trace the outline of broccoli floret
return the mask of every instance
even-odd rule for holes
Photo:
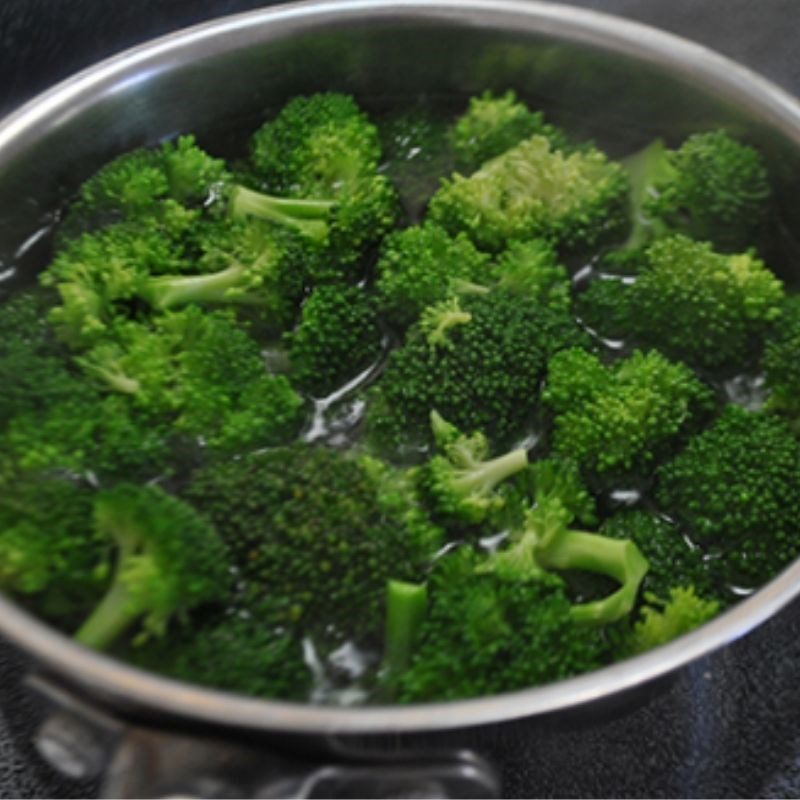
[[[292,389],[286,377],[270,375],[266,371],[258,344],[226,312],[204,312],[194,306],[175,312],[157,317],[152,328],[133,321],[117,324],[115,340],[101,343],[76,360],[79,364],[106,387],[129,396],[135,405],[150,413],[170,419],[178,431],[200,438],[211,448],[223,451],[280,444],[296,436],[304,418],[304,403]]]
[[[257,220],[224,220],[208,223],[196,232],[201,256],[190,261],[187,251],[163,237],[157,227],[149,224],[124,222],[81,237],[61,251],[40,278],[43,285],[55,287],[61,296],[61,305],[52,310],[51,319],[62,337],[72,348],[83,348],[103,339],[119,318],[129,316],[143,300],[155,309],[161,311],[192,304],[257,304],[261,313],[279,330],[293,318],[304,284],[303,259],[309,248],[298,236]]]
[[[163,635],[169,621],[199,606],[225,599],[230,581],[229,563],[225,548],[213,528],[189,506],[156,487],[120,484],[97,495],[94,504],[94,524],[97,535],[116,548],[116,564],[113,580],[106,594],[75,634],[76,641],[96,649],[105,649],[123,634],[136,626],[140,626],[139,639]]]
[[[629,282],[616,276],[607,276],[603,275],[594,280],[574,298],[575,314],[586,327],[607,340],[622,340],[631,334],[632,320],[636,318],[632,308],[633,297]]]
[[[568,155],[551,147],[551,143],[543,136],[535,135],[487,162],[469,177],[456,173],[444,181],[429,205],[429,216],[452,233],[466,232],[478,247],[493,252],[500,252],[513,240],[543,237],[560,246],[570,248],[594,245],[606,238],[613,238],[626,224],[627,177],[623,168],[594,148],[588,148]]]
[[[23,291],[0,303],[0,424],[0,433],[15,414],[44,408],[69,400],[74,384],[64,349],[58,341],[46,318],[49,311],[58,300],[48,291],[36,288]]]
[[[0,487],[0,588],[17,596],[28,606],[51,621],[56,621],[68,627],[76,623],[76,615],[82,615],[91,609],[105,588],[102,547],[94,537],[92,529],[92,513],[93,491],[80,482],[63,477],[25,474],[16,476]]]
[[[215,525],[229,546],[246,585],[245,593],[258,599],[265,596],[275,602],[276,615],[283,623],[307,626],[312,634],[328,637],[329,629],[357,636],[382,630],[385,584],[388,579],[417,580],[430,554],[428,540],[418,541],[401,520],[388,517],[378,496],[378,487],[369,472],[352,459],[329,448],[299,443],[249,455],[235,461],[211,466],[195,475],[187,494]]]
[[[256,697],[303,701],[307,700],[311,691],[312,675],[304,660],[302,642],[289,630],[272,620],[269,613],[261,614],[256,610],[234,609],[202,618],[171,632],[169,636],[151,640],[138,646],[121,649],[116,654],[137,666],[184,681]]]
[[[184,234],[187,227],[198,218],[200,209],[217,216],[227,213],[240,217],[252,215],[295,230],[312,239],[323,241],[327,239],[331,202],[309,201],[269,196],[238,184],[222,159],[216,159],[197,146],[193,136],[183,136],[156,149],[140,149],[116,158],[84,183],[59,232],[60,241],[65,241],[104,226],[125,220],[145,220],[150,224],[156,221],[173,233]]]
[[[499,579],[513,581],[532,581],[544,579],[551,571],[574,571],[594,573],[607,577],[619,584],[618,589],[602,599],[573,605],[568,612],[576,622],[591,624],[613,623],[627,616],[634,606],[641,583],[648,569],[648,562],[633,541],[616,539],[570,528],[577,515],[575,509],[586,511],[583,490],[573,463],[542,460],[533,465],[533,505],[525,511],[522,526],[510,533],[507,547],[491,554],[478,571],[495,574]]]
[[[690,587],[702,597],[716,602],[721,606],[728,604],[734,598],[725,596],[724,587],[718,586],[717,559],[706,558],[706,553],[697,545],[690,542],[673,522],[651,511],[634,509],[617,512],[604,521],[599,531],[603,535],[617,539],[631,540],[637,545],[647,560],[650,567],[643,583],[643,593],[667,599],[675,586]]]
[[[460,168],[467,172],[471,172],[479,168],[484,162],[501,154],[534,135],[546,137],[555,149],[565,149],[568,144],[563,133],[545,122],[542,112],[533,112],[519,100],[512,89],[499,96],[487,91],[481,95],[470,99],[467,111],[455,121],[452,132],[453,145]]]
[[[389,321],[402,329],[416,321],[424,308],[445,299],[453,282],[457,280],[479,283],[488,282],[491,269],[488,256],[478,251],[464,233],[452,237],[441,227],[429,221],[423,224],[389,234],[383,242],[380,257],[378,261],[376,286],[384,313]]]
[[[660,507],[677,521],[691,539],[720,559],[716,565],[727,586],[743,589],[756,588],[774,576],[798,555],[800,508],[800,446],[787,425],[778,418],[750,412],[738,406],[728,406],[710,428],[694,438],[675,459],[658,470],[655,495]]]
[[[541,239],[532,239],[527,241],[513,243],[498,258],[495,266],[493,278],[496,285],[508,291],[529,297],[542,305],[555,311],[569,312],[571,307],[571,282],[565,267],[558,263],[556,252],[548,241]]]
[[[560,679],[596,668],[607,659],[606,645],[601,629],[576,623],[570,612],[571,605],[558,579],[552,576],[530,581],[505,580],[494,574],[476,572],[482,560],[468,548],[460,547],[438,559],[429,583],[429,610],[419,630],[419,641],[407,670],[394,683],[394,700],[402,703],[461,699],[517,690]]]
[[[797,428],[800,417],[800,350],[800,295],[788,295],[781,307],[781,314],[770,330],[765,344],[762,362],[766,386],[770,392],[767,402],[767,408],[785,416],[793,428]]]
[[[633,626],[625,641],[625,656],[644,652],[666,643],[699,627],[717,615],[720,609],[719,603],[715,600],[707,600],[697,595],[693,587],[679,587],[672,588],[664,601],[653,595],[645,595],[646,604],[641,610],[641,617]]]
[[[554,414],[553,448],[555,452],[573,458],[590,473],[603,474],[646,470],[673,446],[680,443],[682,435],[696,427],[715,406],[713,391],[698,380],[689,368],[682,364],[670,362],[657,352],[636,351],[629,357],[605,367],[596,356],[576,348],[558,353],[550,360],[542,401]]]
[[[723,130],[692,134],[675,150],[667,149],[661,140],[657,140],[627,160],[626,165],[631,175],[633,228],[627,246],[635,247],[668,231],[679,232],[698,240],[709,241],[721,252],[736,252],[755,243],[766,221],[770,197],[770,189],[766,170],[760,152],[737,141]]]
[[[777,319],[784,294],[783,285],[763,263],[751,253],[724,255],[713,251],[709,243],[695,242],[681,235],[673,235],[655,242],[646,250],[646,263],[635,281],[602,281],[608,284],[593,295],[588,292],[581,299],[579,311],[597,325],[600,334],[605,334],[604,319],[608,321],[612,334],[619,334],[623,325],[637,344],[659,349],[668,356],[698,367],[712,369],[741,368],[755,357],[771,322]]]
[[[503,497],[495,492],[495,488],[502,482],[526,467],[528,463],[527,450],[519,448],[489,460],[489,446],[484,434],[477,433],[467,436],[445,420],[434,410],[430,415],[432,431],[439,453],[433,456],[419,469],[418,480],[422,493],[432,505],[437,515],[443,519],[469,524],[480,524],[492,513],[503,507]]]
[[[589,345],[589,338],[576,324],[571,316],[544,308],[534,299],[498,289],[461,296],[460,310],[470,315],[470,321],[447,328],[446,332],[447,346],[431,346],[424,328],[419,325],[411,327],[403,345],[391,353],[384,373],[368,395],[370,404],[367,411],[368,435],[377,446],[394,450],[404,445],[422,444],[432,441],[428,415],[433,408],[463,431],[482,430],[496,447],[502,447],[524,434],[526,424],[534,412],[546,360],[552,354],[565,347]]]
[[[304,391],[319,396],[327,395],[377,362],[383,350],[383,336],[378,322],[374,298],[362,288],[343,285],[321,285],[314,289],[303,305],[299,324],[283,338],[287,344],[293,383]]]
[[[256,175],[270,190],[291,199],[298,198],[327,205],[329,250],[339,263],[346,265],[358,260],[367,248],[379,241],[396,223],[398,207],[396,194],[386,178],[377,172],[381,155],[378,131],[349,95],[334,93],[321,93],[306,97],[296,97],[286,104],[277,116],[255,132],[251,140],[251,160]]]

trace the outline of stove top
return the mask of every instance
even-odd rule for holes
[[[575,731],[554,731],[536,739],[522,735],[499,740],[490,755],[502,768],[506,796],[655,797],[800,797],[800,667],[800,600],[740,641],[684,670],[670,686],[624,717]],[[113,52],[158,34],[215,16],[271,4],[255,0],[139,0],[134,4],[111,4],[96,0],[55,4],[50,0],[4,0],[0,7],[0,71],[4,85],[0,112],[9,110],[65,76]],[[794,94],[800,96],[800,53],[794,40],[800,19],[798,0],[670,0],[570,0],[572,4],[621,15],[660,27],[707,45],[751,67]],[[32,742],[39,714],[34,700],[21,694],[17,679],[26,667],[18,655],[0,639],[0,707],[0,730],[0,797],[96,797],[94,786],[66,780],[49,769],[35,753]]]

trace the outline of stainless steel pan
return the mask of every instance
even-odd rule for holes
[[[784,231],[800,230],[800,205],[793,200],[800,161],[800,107],[794,99],[751,72],[700,46],[631,22],[563,6],[520,0],[404,0],[332,0],[294,4],[225,18],[159,39],[97,65],[37,98],[0,124],[0,264],[35,267],[36,238],[75,185],[119,152],[184,132],[197,132],[202,143],[225,153],[269,111],[294,94],[326,89],[348,90],[375,111],[410,102],[421,95],[446,105],[482,90],[511,88],[579,135],[592,137],[618,155],[658,134],[678,140],[691,131],[722,124],[765,150],[775,188],[775,265],[789,278],[794,244]],[[396,708],[332,708],[259,700],[199,688],[148,674],[82,648],[0,596],[0,633],[32,657],[47,678],[48,691],[66,705],[90,702],[119,717],[143,719],[185,728],[287,735],[303,742],[312,737],[437,732],[590,708],[643,687],[726,645],[768,619],[800,592],[800,561],[767,586],[697,632],[635,659],[563,682],[506,695],[452,703]]]

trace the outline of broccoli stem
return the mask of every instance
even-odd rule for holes
[[[662,231],[663,223],[647,217],[643,209],[648,196],[653,193],[655,183],[667,179],[673,172],[667,156],[667,149],[661,139],[657,139],[644,148],[625,159],[623,163],[628,173],[630,181],[629,203],[632,226],[630,234],[621,249],[633,249],[644,245]]]
[[[614,539],[596,534],[567,530],[555,537],[549,545],[537,552],[537,562],[546,569],[574,569],[603,574],[619,582],[621,586],[618,590],[601,600],[573,606],[571,612],[574,619],[582,623],[609,623],[619,620],[631,611],[635,602],[641,582],[648,570],[648,562],[633,541]]]
[[[99,379],[109,386],[113,390],[125,394],[134,395],[138,393],[141,387],[139,381],[126,375],[124,372],[107,369],[93,363],[89,359],[75,358],[76,362],[88,373]]]
[[[198,304],[220,302],[226,300],[226,292],[238,286],[247,269],[241,263],[235,263],[225,269],[214,273],[204,275],[178,276],[163,275],[148,281],[140,293],[142,297],[156,309],[164,310],[192,303]]]
[[[386,609],[384,655],[384,671],[390,678],[397,675],[405,669],[409,663],[419,635],[420,628],[427,612],[427,584],[417,584],[389,579],[386,590]]]
[[[309,200],[275,197],[254,191],[238,185],[232,192],[229,206],[231,214],[236,217],[253,216],[285,226],[295,228],[309,238],[319,241],[324,241],[328,233],[327,221],[334,202],[325,200]]]
[[[124,582],[120,579],[118,575],[104,597],[74,635],[75,640],[88,647],[99,650],[104,650],[112,643],[136,620],[138,613],[132,606],[129,592]]]
[[[463,491],[465,496],[472,494],[483,495],[490,492],[502,481],[525,468],[528,463],[528,455],[526,449],[517,449],[498,457],[481,463],[474,468],[465,470],[464,473],[454,479],[454,485],[459,491]]]

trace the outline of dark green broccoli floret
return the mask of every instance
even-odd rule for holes
[[[615,276],[609,277],[603,276],[594,280],[576,296],[574,303],[576,313],[582,324],[607,340],[621,340],[631,334],[632,321],[635,317],[631,304],[633,300],[629,282]]]
[[[377,362],[383,350],[383,335],[378,323],[374,298],[361,287],[340,285],[320,285],[314,289],[303,305],[299,322],[295,329],[284,337],[288,349],[293,383],[304,391],[320,396],[327,395]]]
[[[289,447],[272,449],[208,468],[195,476],[187,494],[215,524],[231,550],[249,595],[274,601],[277,616],[285,623],[313,626],[313,632],[324,635],[328,624],[344,634],[361,635],[382,629],[385,585],[387,579],[413,580],[419,577],[429,555],[430,540],[418,541],[401,520],[386,516],[372,474],[353,460],[332,449],[299,443]]]
[[[693,587],[679,587],[670,590],[666,598],[662,599],[653,595],[645,595],[646,605],[641,609],[640,618],[634,625],[626,638],[624,656],[645,652],[681,636],[701,626],[719,613],[720,605],[716,600],[709,600],[699,596]]]
[[[430,344],[429,335],[437,326],[415,326],[410,329],[404,345],[391,353],[384,374],[371,391],[367,419],[369,434],[378,445],[390,448],[405,444],[417,444],[431,441],[429,414],[433,408],[460,429],[467,431],[482,430],[495,446],[502,446],[525,433],[525,426],[534,411],[546,360],[552,354],[565,347],[588,345],[590,341],[570,316],[542,307],[535,299],[499,290],[463,295],[459,302],[460,311],[470,315],[470,320],[444,329],[446,344]]]
[[[309,698],[313,675],[304,661],[302,642],[293,633],[270,618],[269,612],[263,614],[247,609],[231,609],[205,619],[195,620],[164,637],[121,650],[118,655],[138,666],[179,680],[257,697],[303,701]]]
[[[800,446],[785,423],[771,416],[749,412],[738,406],[728,406],[712,427],[690,441],[684,451],[657,472],[656,498],[662,509],[676,520],[690,538],[720,558],[717,567],[729,587],[755,588],[774,576],[798,555],[800,537]]]
[[[95,603],[104,590],[103,549],[94,536],[92,528],[92,512],[93,492],[86,486],[69,478],[27,474],[16,476],[0,486],[0,588],[23,598],[23,602],[50,620],[72,625],[76,615],[84,615]]]
[[[800,295],[789,295],[781,306],[781,314],[770,330],[765,344],[762,362],[766,386],[770,392],[766,407],[785,416],[792,426],[796,428],[800,419]]]
[[[752,253],[725,255],[714,252],[708,243],[696,242],[677,234],[654,242],[646,251],[646,263],[634,281],[603,281],[595,294],[588,290],[581,299],[578,311],[604,334],[607,322],[610,335],[619,335],[624,327],[637,344],[657,348],[668,356],[704,368],[742,367],[758,353],[760,344],[770,325],[780,314],[780,304],[784,295],[783,283]]]
[[[358,260],[367,247],[376,243],[396,222],[398,206],[396,194],[386,178],[377,172],[381,155],[378,131],[349,95],[335,93],[321,93],[306,97],[295,97],[284,106],[278,115],[255,132],[251,140],[251,160],[256,174],[269,190],[290,199],[299,198],[327,205],[326,219],[329,227],[327,238],[331,252],[339,263],[346,264]]]
[[[73,382],[64,351],[47,320],[47,313],[58,300],[50,292],[39,289],[28,289],[0,303],[0,413],[0,432],[4,429],[10,419],[18,413],[44,408],[69,399],[73,389]]]
[[[567,147],[567,140],[563,133],[545,122],[541,112],[533,112],[519,100],[512,89],[501,95],[495,95],[488,91],[479,96],[471,98],[466,112],[456,120],[452,132],[453,146],[461,169],[471,172],[479,168],[484,162],[501,154],[533,135],[539,135],[548,139],[554,148],[561,149]]]
[[[715,407],[713,391],[701,383],[686,365],[670,362],[657,352],[635,351],[630,357],[605,367],[596,356],[576,348],[557,353],[549,362],[546,385],[542,393],[542,401],[554,414],[553,448],[555,452],[572,458],[593,474],[616,473],[648,468],[673,445],[680,442],[681,436],[694,427]]]
[[[702,597],[724,604],[724,587],[718,587],[716,571],[716,559],[709,559],[700,547],[689,542],[677,525],[658,514],[640,509],[619,511],[605,521],[600,528],[600,533],[613,538],[631,540],[637,545],[647,560],[649,568],[643,584],[644,592],[666,600],[675,586],[691,587]]]
[[[571,525],[580,512],[587,519],[586,491],[581,484],[574,463],[543,460],[532,465],[533,505],[525,510],[521,527],[512,530],[506,547],[490,555],[477,571],[492,573],[506,581],[533,581],[542,579],[554,571],[587,572],[603,576],[619,584],[619,588],[601,599],[573,605],[568,613],[576,622],[592,624],[613,623],[627,616],[634,607],[642,580],[648,570],[648,563],[634,542],[573,529]]]
[[[394,685],[394,700],[404,703],[476,697],[517,690],[560,679],[598,667],[606,659],[606,644],[600,628],[577,624],[570,613],[571,605],[558,579],[553,576],[532,580],[506,580],[494,574],[475,573],[482,560],[468,548],[461,547],[438,559],[429,584],[430,603],[428,613],[420,628],[418,645],[407,670],[401,674]]]
[[[631,176],[633,227],[627,246],[637,246],[668,231],[680,232],[698,240],[709,241],[722,252],[735,252],[754,244],[767,218],[770,194],[767,174],[760,152],[737,141],[723,130],[692,134],[676,149],[669,151],[659,139],[626,161]]]
[[[495,283],[503,289],[526,296],[555,311],[569,312],[571,305],[571,282],[565,267],[558,263],[556,252],[548,241],[541,239],[532,239],[527,241],[513,243],[498,257],[494,270],[493,278]]]
[[[424,497],[431,503],[437,515],[444,519],[470,524],[479,524],[503,506],[503,497],[494,491],[499,484],[527,466],[528,462],[527,450],[519,448],[497,457],[490,459],[488,442],[481,432],[467,436],[445,420],[434,410],[430,415],[432,431],[439,453],[431,457],[419,470],[417,479]]]
[[[551,147],[551,143],[543,136],[535,135],[488,162],[467,178],[457,173],[444,181],[429,205],[430,217],[452,233],[466,232],[478,247],[494,252],[502,251],[512,240],[543,237],[563,247],[591,246],[606,238],[613,238],[626,224],[627,175],[622,167],[610,161],[599,150],[588,148],[568,155]]]
[[[105,649],[124,633],[137,626],[141,626],[140,638],[163,635],[169,621],[199,606],[225,599],[230,581],[230,568],[225,548],[213,528],[189,506],[156,487],[121,484],[98,494],[94,502],[94,524],[97,536],[116,548],[116,562],[113,580],[106,594],[75,634],[76,640],[89,647]]]
[[[452,237],[441,227],[431,222],[391,233],[384,241],[377,267],[376,286],[384,312],[390,322],[402,328],[406,327],[416,320],[425,307],[445,299],[454,281],[462,280],[467,282],[486,283],[490,275],[489,257],[477,250],[465,234]]]

